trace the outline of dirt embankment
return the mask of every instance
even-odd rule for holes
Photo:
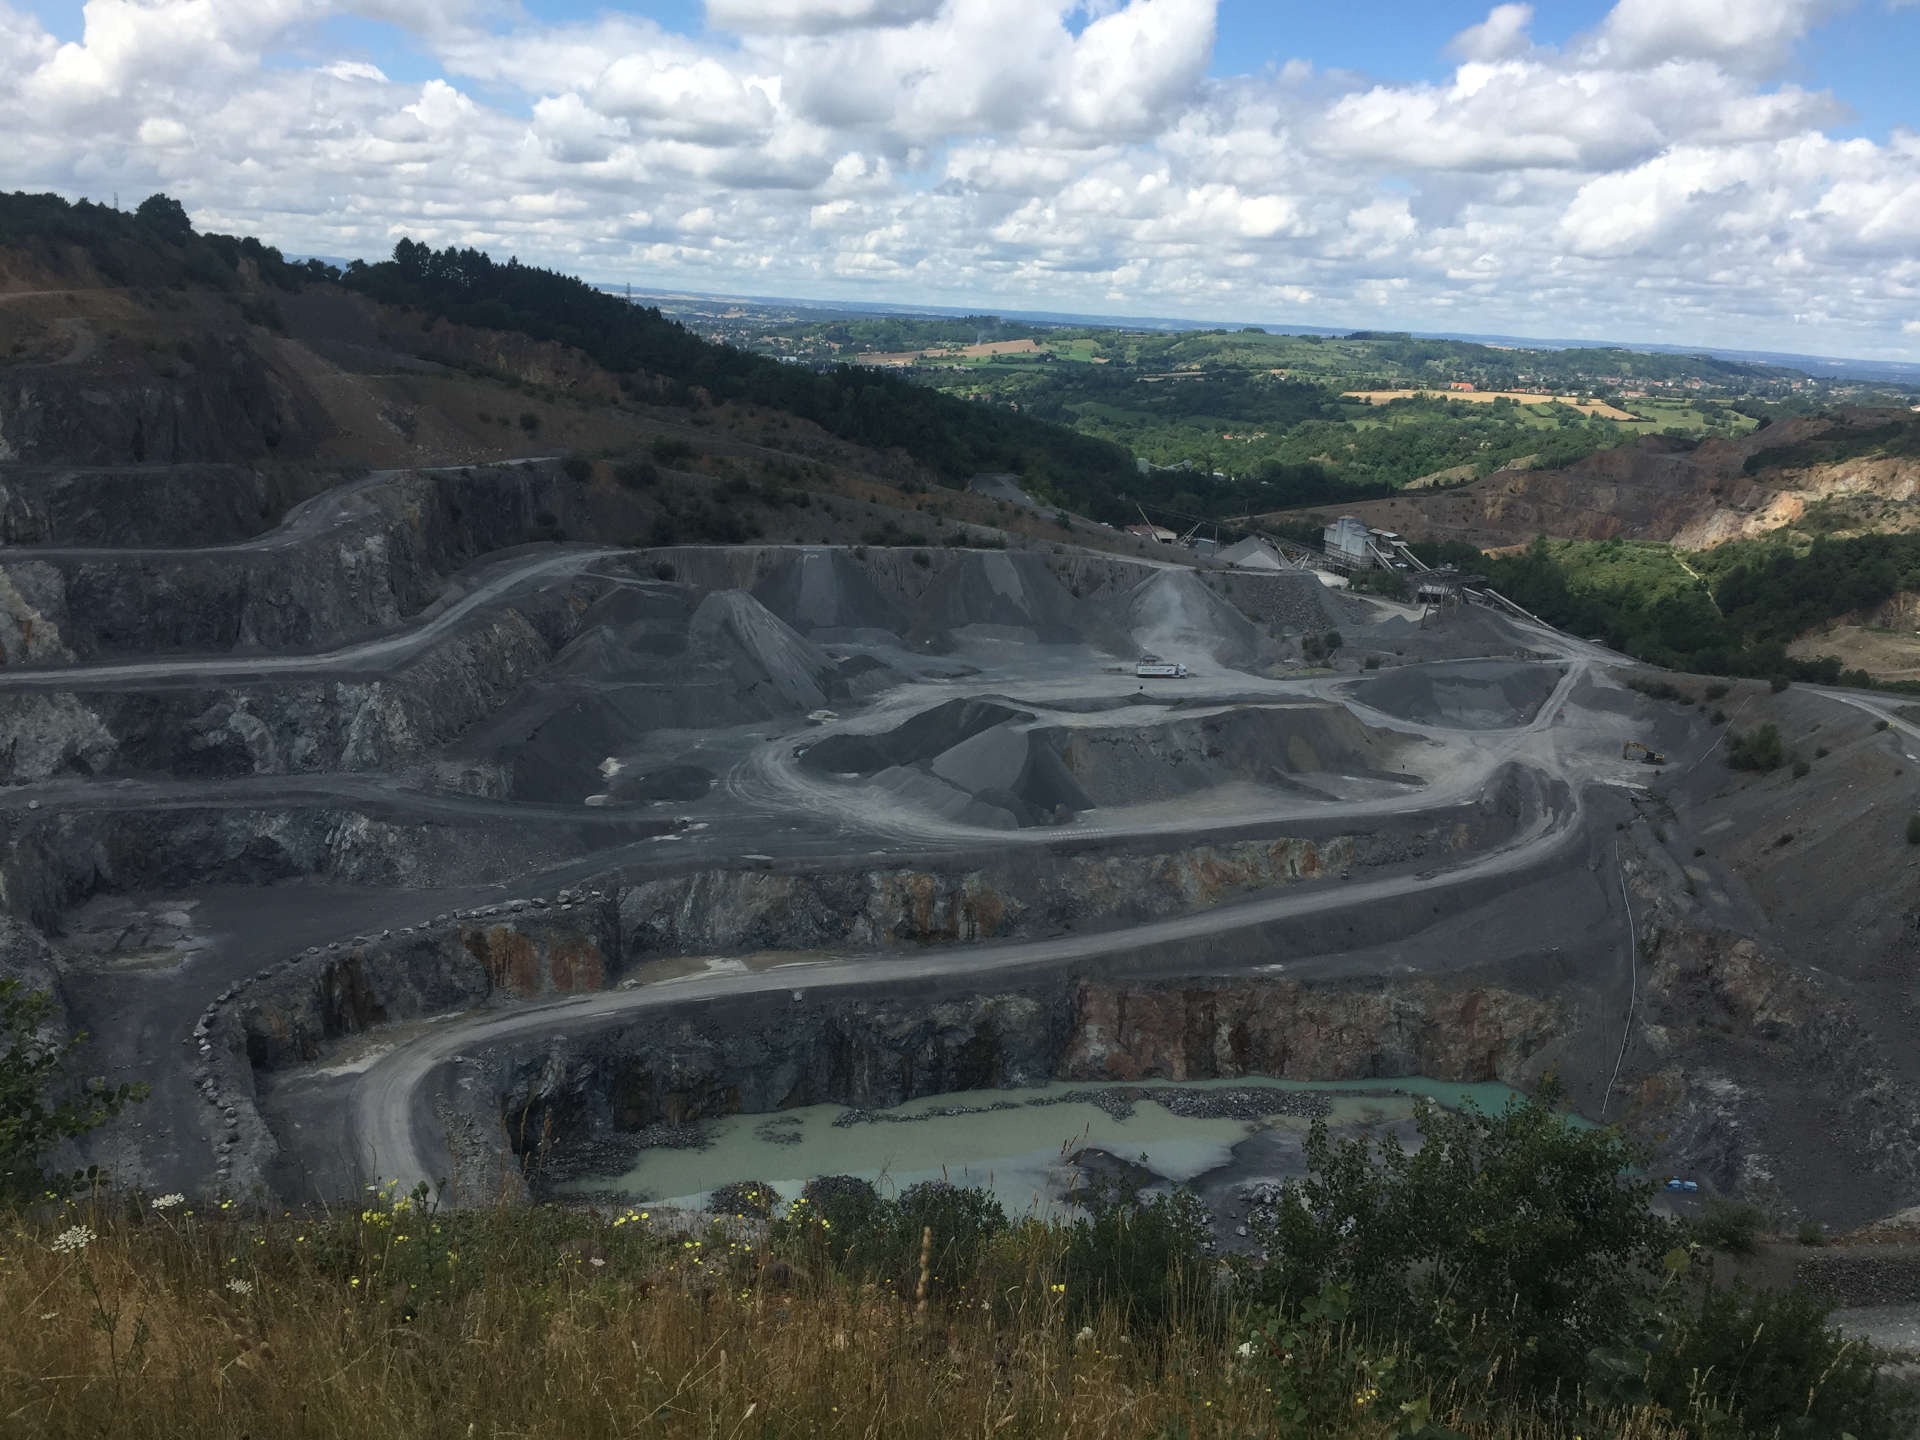
[[[1911,892],[1913,862],[1903,829],[1920,795],[1900,732],[1876,728],[1870,715],[1797,687],[1775,696],[1762,685],[1743,685],[1721,701],[1739,730],[1774,723],[1788,752],[1803,761],[1765,773],[1730,771],[1718,755],[1670,775],[1642,805],[1646,816],[1621,842],[1640,943],[1642,996],[1611,1112],[1656,1146],[1662,1166],[1693,1165],[1701,1183],[1762,1202],[1785,1219],[1807,1214],[1834,1228],[1854,1225],[1909,1204],[1920,1177],[1920,1106],[1916,1106],[1916,932],[1902,896]]]
[[[1836,655],[1847,669],[1863,669],[1879,680],[1920,680],[1920,592],[1900,592],[1881,605],[1845,616],[1803,635],[1788,646],[1788,655],[1805,660]]]
[[[1524,543],[1536,536],[1598,540],[1619,536],[1703,548],[1797,524],[1812,506],[1846,503],[1859,529],[1906,529],[1920,524],[1920,461],[1872,455],[1822,464],[1775,467],[1766,464],[1766,451],[1792,457],[1795,444],[1822,439],[1844,442],[1849,432],[1886,425],[1889,411],[1851,411],[1784,421],[1736,439],[1710,439],[1696,446],[1657,435],[1593,455],[1560,470],[1502,470],[1458,488],[1398,496],[1348,507],[1347,512],[1415,539],[1460,540],[1487,548]],[[1758,457],[1755,473],[1746,473],[1750,457]]]

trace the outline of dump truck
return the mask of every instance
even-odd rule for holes
[[[1667,759],[1664,755],[1637,741],[1627,741],[1623,746],[1622,759],[1630,759],[1634,752],[1639,752],[1643,763],[1651,765],[1664,765]]]
[[[1190,673],[1183,663],[1161,661],[1153,659],[1142,659],[1136,664],[1135,673],[1138,678],[1186,678]]]

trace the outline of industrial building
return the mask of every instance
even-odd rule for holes
[[[1375,563],[1370,544],[1371,531],[1363,521],[1351,516],[1342,516],[1323,530],[1323,549],[1330,560],[1346,569],[1367,569]]]

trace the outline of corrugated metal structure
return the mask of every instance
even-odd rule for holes
[[[1369,527],[1357,517],[1343,516],[1323,530],[1323,547],[1328,559],[1348,569],[1366,569],[1374,563],[1370,543],[1371,533]]]

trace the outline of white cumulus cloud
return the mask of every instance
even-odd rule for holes
[[[1432,80],[1368,79],[1297,56],[1260,57],[1227,75],[1216,52],[1216,0],[707,0],[705,29],[685,34],[619,10],[553,23],[509,0],[87,0],[79,39],[59,44],[17,0],[0,0],[0,114],[11,185],[93,195],[167,189],[204,224],[258,234],[294,252],[383,254],[398,236],[478,245],[599,277],[708,289],[1413,328],[1561,334],[1912,355],[1920,297],[1920,137],[1835,138],[1844,99],[1779,79],[1839,0],[1622,0],[1590,31],[1558,47],[1535,43],[1530,5],[1497,3],[1450,44],[1451,68]],[[399,26],[439,72],[397,84],[362,49],[326,53],[324,20],[346,14]]]

